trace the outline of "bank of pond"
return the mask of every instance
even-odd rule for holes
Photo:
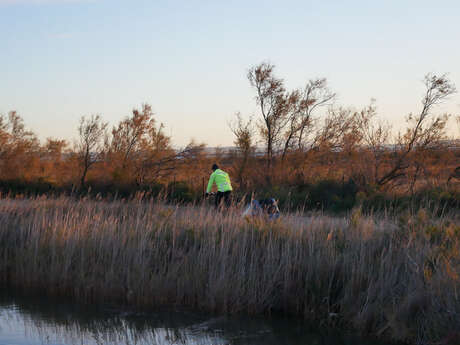
[[[270,317],[224,316],[215,315],[179,308],[160,308],[142,311],[123,308],[109,304],[93,305],[74,303],[68,300],[34,296],[27,297],[12,291],[3,289],[0,293],[0,344],[17,345],[74,345],[78,344],[93,345],[124,345],[128,344],[147,345],[274,345],[383,345],[387,343],[325,328],[320,328],[293,318]]]

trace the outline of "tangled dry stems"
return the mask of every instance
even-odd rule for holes
[[[70,296],[81,302],[112,301],[145,307],[163,304],[181,305],[223,313],[282,313],[299,316],[333,326],[350,327],[363,333],[420,344],[432,343],[452,334],[460,324],[460,227],[455,215],[434,218],[424,210],[395,216],[364,216],[359,209],[342,218],[319,214],[310,216],[290,215],[276,222],[268,222],[258,219],[242,219],[237,207],[224,214],[217,214],[203,206],[178,207],[168,206],[156,201],[105,201],[77,200],[63,197],[55,199],[0,199],[0,282],[28,291],[44,291],[48,294]]]

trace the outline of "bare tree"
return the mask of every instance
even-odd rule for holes
[[[134,153],[138,151],[147,134],[148,133],[155,128],[155,121],[153,117],[154,114],[150,105],[144,104],[141,111],[134,109],[131,117],[127,117],[118,124],[118,126],[113,128],[112,133],[111,151],[119,156],[117,159],[121,161],[122,169],[126,168]]]
[[[26,129],[22,117],[15,111],[9,111],[7,118],[0,115],[0,172],[3,178],[24,178],[30,176],[37,171],[33,171],[37,164],[40,148],[39,141],[34,133]]]
[[[244,186],[245,182],[244,176],[246,171],[249,160],[254,151],[254,130],[252,124],[252,118],[246,121],[244,121],[240,113],[236,113],[235,115],[236,119],[232,122],[228,124],[230,128],[235,137],[234,143],[238,149],[238,153],[241,158],[237,168],[237,181],[241,188]]]
[[[309,80],[303,90],[286,91],[283,80],[274,75],[274,65],[267,63],[262,63],[249,70],[248,77],[251,85],[256,91],[256,99],[263,119],[259,124],[260,132],[266,144],[266,151],[268,174],[273,163],[275,152],[279,149],[281,153],[281,159],[284,160],[291,149],[304,149],[304,142],[314,124],[313,113],[319,108],[333,103],[336,94],[330,91],[325,78]]]
[[[104,148],[103,143],[104,135],[105,135],[108,124],[103,122],[100,115],[93,115],[89,118],[81,117],[78,129],[79,135],[79,141],[77,144],[77,156],[82,170],[80,180],[81,187],[84,188],[85,186],[87,174],[90,168],[101,156]]]
[[[356,126],[355,117],[354,119],[355,112],[351,109],[341,107],[337,108],[330,108],[323,122],[322,126],[320,126],[316,132],[311,145],[310,148],[316,151],[342,151],[346,146],[350,147],[351,138],[355,138]]]
[[[299,150],[304,150],[306,141],[313,130],[314,126],[317,121],[314,117],[314,112],[321,107],[332,105],[335,98],[336,94],[331,92],[327,86],[327,82],[325,78],[309,80],[303,90],[295,90],[286,95],[285,108],[287,121],[284,133],[284,142],[282,156],[282,160],[285,159],[287,152],[295,147]]]
[[[147,175],[151,181],[153,181],[167,176],[176,171],[181,167],[187,167],[187,172],[189,171],[191,166],[196,166],[197,163],[203,155],[205,144],[197,144],[192,141],[183,148],[176,150],[169,149],[162,152],[162,156],[157,156],[153,159],[143,161],[143,170],[149,173],[143,176],[144,180],[138,182],[146,182]]]
[[[27,148],[38,148],[38,140],[35,134],[31,130],[26,130],[22,117],[15,111],[11,111],[8,115],[8,124],[10,135],[11,140],[14,145],[19,146],[23,149],[27,150]]]
[[[299,131],[299,117],[302,112],[302,108],[303,104],[301,98],[299,90],[295,90],[285,95],[285,104],[284,108],[286,121],[282,126],[283,131],[284,143],[282,149],[281,159],[284,160],[288,151],[292,146],[297,134]]]
[[[146,183],[148,180],[152,181],[158,176],[159,172],[171,168],[165,163],[170,161],[169,157],[173,157],[175,153],[170,144],[170,137],[164,133],[164,124],[157,125],[151,105],[144,104],[141,110],[133,109],[132,116],[124,118],[112,131],[112,139],[108,146],[109,155],[115,168],[115,177],[124,181],[134,180],[138,185]],[[163,162],[165,165],[164,169],[158,165]]]
[[[389,171],[384,174],[377,181],[378,185],[382,186],[399,177],[404,176],[409,165],[408,157],[415,149],[420,152],[439,142],[439,140],[445,137],[445,127],[448,119],[448,115],[439,115],[433,117],[431,112],[433,107],[438,104],[443,102],[448,97],[456,92],[455,86],[450,82],[446,75],[438,76],[431,74],[426,74],[424,81],[426,88],[426,92],[422,100],[422,111],[417,115],[409,114],[407,119],[408,127],[405,134],[399,136],[395,154],[396,158]],[[431,117],[431,122],[428,122]]]
[[[144,136],[142,138],[139,147],[139,152],[138,157],[135,161],[136,171],[136,182],[139,184],[144,184],[147,182],[152,182],[158,178],[164,173],[173,169],[173,163],[178,152],[175,151],[171,146],[171,138],[164,133],[164,126],[162,123],[157,127],[153,121]]]
[[[380,178],[381,169],[388,151],[388,146],[391,133],[391,127],[388,123],[381,121],[376,121],[377,111],[374,101],[367,107],[359,112],[355,112],[355,119],[361,142],[363,146],[361,150],[361,160],[365,162],[364,170],[372,169],[372,181],[375,185]]]
[[[299,116],[299,121],[298,148],[303,150],[305,136],[309,129],[312,129],[314,123],[313,114],[316,110],[322,107],[331,105],[334,101],[336,97],[336,93],[333,93],[328,87],[326,78],[321,78],[319,79],[314,79],[309,81],[302,92]]]
[[[60,162],[62,159],[62,155],[64,151],[68,145],[68,142],[65,140],[55,139],[51,138],[47,138],[47,140],[44,148],[45,148],[46,155],[51,158],[54,162]]]
[[[135,175],[137,176],[139,172],[143,175],[142,166],[142,158],[141,154],[142,148],[147,145],[149,133],[156,134],[154,114],[150,105],[144,104],[141,110],[133,109],[132,116],[124,118],[118,125],[112,129],[112,138],[109,149],[109,154],[112,165],[115,167],[115,174],[116,178],[125,181],[125,182]]]
[[[267,165],[269,172],[272,165],[274,154],[274,148],[279,141],[284,127],[286,123],[286,104],[285,89],[283,84],[283,80],[274,76],[274,65],[264,62],[250,69],[247,76],[251,85],[256,91],[256,99],[262,116],[262,120],[259,127],[266,144]]]

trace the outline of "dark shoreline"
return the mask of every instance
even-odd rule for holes
[[[44,320],[44,324],[69,325],[77,324],[80,329],[98,328],[97,324],[105,321],[106,325],[112,324],[115,333],[117,325],[108,320],[121,318],[125,320],[141,333],[157,327],[164,327],[174,329],[182,329],[189,328],[193,325],[200,325],[203,332],[212,334],[216,332],[220,333],[241,332],[240,326],[245,331],[265,325],[274,325],[272,331],[277,332],[283,331],[294,339],[305,337],[317,339],[326,344],[345,343],[363,345],[383,345],[390,344],[386,341],[367,336],[361,336],[348,330],[316,325],[294,317],[278,315],[226,315],[214,314],[177,306],[165,306],[153,308],[134,308],[128,305],[104,303],[79,304],[67,297],[52,297],[38,292],[28,293],[0,286],[0,308],[10,305],[15,305],[21,315],[26,315],[37,321]],[[403,343],[392,342],[393,345],[402,345]],[[250,329],[248,325],[252,325]]]

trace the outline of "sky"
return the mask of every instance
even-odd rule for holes
[[[71,140],[76,137],[80,117],[99,113],[112,127],[144,103],[151,104],[159,122],[163,122],[176,147],[184,146],[192,139],[213,146],[232,146],[233,138],[228,123],[238,110],[246,117],[258,114],[253,92],[246,77],[249,68],[264,61],[274,64],[276,75],[284,79],[288,88],[302,87],[310,78],[327,77],[329,87],[338,94],[337,105],[363,107],[375,98],[380,117],[401,129],[407,113],[419,111],[424,90],[423,77],[430,72],[437,74],[448,73],[450,79],[460,89],[460,1],[391,0],[383,1],[304,0],[300,1],[244,1],[80,0],[0,0],[0,115],[16,109],[29,127],[43,140],[48,137]],[[460,114],[460,96],[458,92],[436,111]],[[452,120],[449,131],[453,134],[455,125]]]

